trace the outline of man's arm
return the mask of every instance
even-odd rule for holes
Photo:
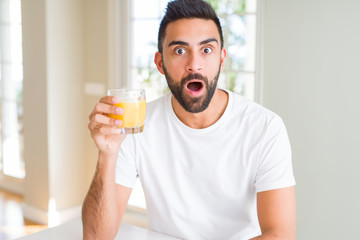
[[[295,190],[293,186],[285,188],[260,192],[257,195],[257,202],[258,216],[260,227],[261,227],[262,235],[254,238],[251,240],[264,240],[268,239],[275,240],[292,240],[296,239],[296,209]]]
[[[123,109],[117,107],[113,105],[120,101],[116,98],[107,96],[100,99],[92,112],[89,116],[90,121],[88,127],[92,137],[99,151],[98,160],[95,175],[83,204],[82,212],[83,232],[83,238],[87,240],[96,239],[113,239],[116,235],[132,189],[115,184],[115,175],[116,161],[120,146],[125,139],[126,135],[121,134],[121,130],[117,127],[122,125],[122,122],[108,117],[108,114],[115,114],[119,115],[123,114]]]
[[[82,211],[83,231],[83,239],[89,240],[94,239],[114,239],[116,235],[121,222],[122,217],[125,211],[127,203],[131,193],[131,189],[115,183],[114,171],[115,167],[114,162],[99,154],[99,159],[95,175],[84,202]]]

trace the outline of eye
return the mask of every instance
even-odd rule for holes
[[[182,48],[179,48],[175,49],[175,54],[180,55],[187,53],[186,52],[186,50]]]
[[[207,48],[203,48],[202,51],[204,54],[210,54],[213,50],[209,47],[205,47]]]

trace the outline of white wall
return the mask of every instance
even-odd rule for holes
[[[270,0],[266,1],[265,14],[264,105],[282,116],[287,126],[292,145],[294,169],[297,182],[297,227],[299,240],[320,239],[360,239],[360,187],[360,116],[360,73],[359,69],[360,57],[360,0],[346,0],[340,1],[330,0]]]
[[[26,218],[44,223],[48,223],[49,202],[54,203],[52,211],[59,215],[59,219],[52,219],[53,224],[67,220],[72,217],[80,215],[80,209],[85,192],[84,181],[84,134],[86,127],[83,123],[83,78],[84,60],[83,15],[83,0],[64,0],[60,1],[40,0],[28,0],[22,2],[23,35],[24,75],[24,156],[26,164],[26,173],[24,194],[25,200],[24,214]]]
[[[108,31],[108,1],[100,0],[95,0],[87,1],[84,1],[84,62],[84,84],[100,84],[104,89],[108,89],[109,77],[109,70]],[[87,129],[86,129],[84,137],[85,141],[85,160],[83,168],[85,172],[85,189],[87,191],[94,175],[97,161],[98,151]],[[98,95],[84,94],[84,105],[83,126],[87,127],[89,120],[87,118],[100,98],[106,94],[105,91]]]
[[[36,0],[32,1],[22,1],[23,49],[24,77],[24,157],[26,165],[26,177],[24,183],[24,195],[26,203],[37,209],[42,209],[46,211],[49,198],[48,153],[48,134],[47,111],[46,112],[47,105],[46,96],[47,92],[46,49],[46,33],[45,0]]]
[[[47,223],[50,199],[55,200],[56,208],[60,216],[60,223],[75,214],[80,215],[80,208],[95,171],[97,159],[97,149],[94,144],[87,129],[88,119],[87,117],[101,96],[105,94],[105,90],[95,89],[97,93],[87,94],[84,90],[86,85],[99,86],[105,89],[109,88],[109,52],[108,48],[109,38],[109,2],[113,3],[113,0],[63,0],[59,1],[45,0],[27,0],[22,2],[23,38],[24,72],[24,107],[25,149],[24,156],[26,163],[26,177],[24,181],[25,217],[40,222]]]

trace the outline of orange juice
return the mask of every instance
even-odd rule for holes
[[[145,99],[140,101],[124,101],[114,105],[120,107],[124,110],[124,114],[123,115],[119,115],[109,114],[109,117],[120,120],[124,123],[119,127],[124,128],[135,128],[142,127],[144,124],[146,112],[146,103]]]
[[[124,115],[119,115],[109,114],[109,117],[121,120],[124,123],[120,126],[122,134],[130,134],[139,133],[143,131],[146,112],[146,98],[144,89],[108,89],[108,96],[114,96],[121,100],[120,102],[114,105],[124,109]]]

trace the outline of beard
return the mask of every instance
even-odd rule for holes
[[[220,65],[216,75],[212,81],[210,82],[207,77],[202,76],[202,75],[197,73],[191,74],[182,79],[180,83],[176,83],[176,82],[169,74],[165,66],[163,66],[164,74],[170,90],[177,101],[183,107],[185,111],[192,113],[198,113],[202,112],[207,109],[210,103],[216,89],[217,84],[220,72]],[[202,96],[197,97],[193,97],[187,94],[186,93],[186,87],[187,83],[194,79],[201,80],[203,84],[204,92]]]

